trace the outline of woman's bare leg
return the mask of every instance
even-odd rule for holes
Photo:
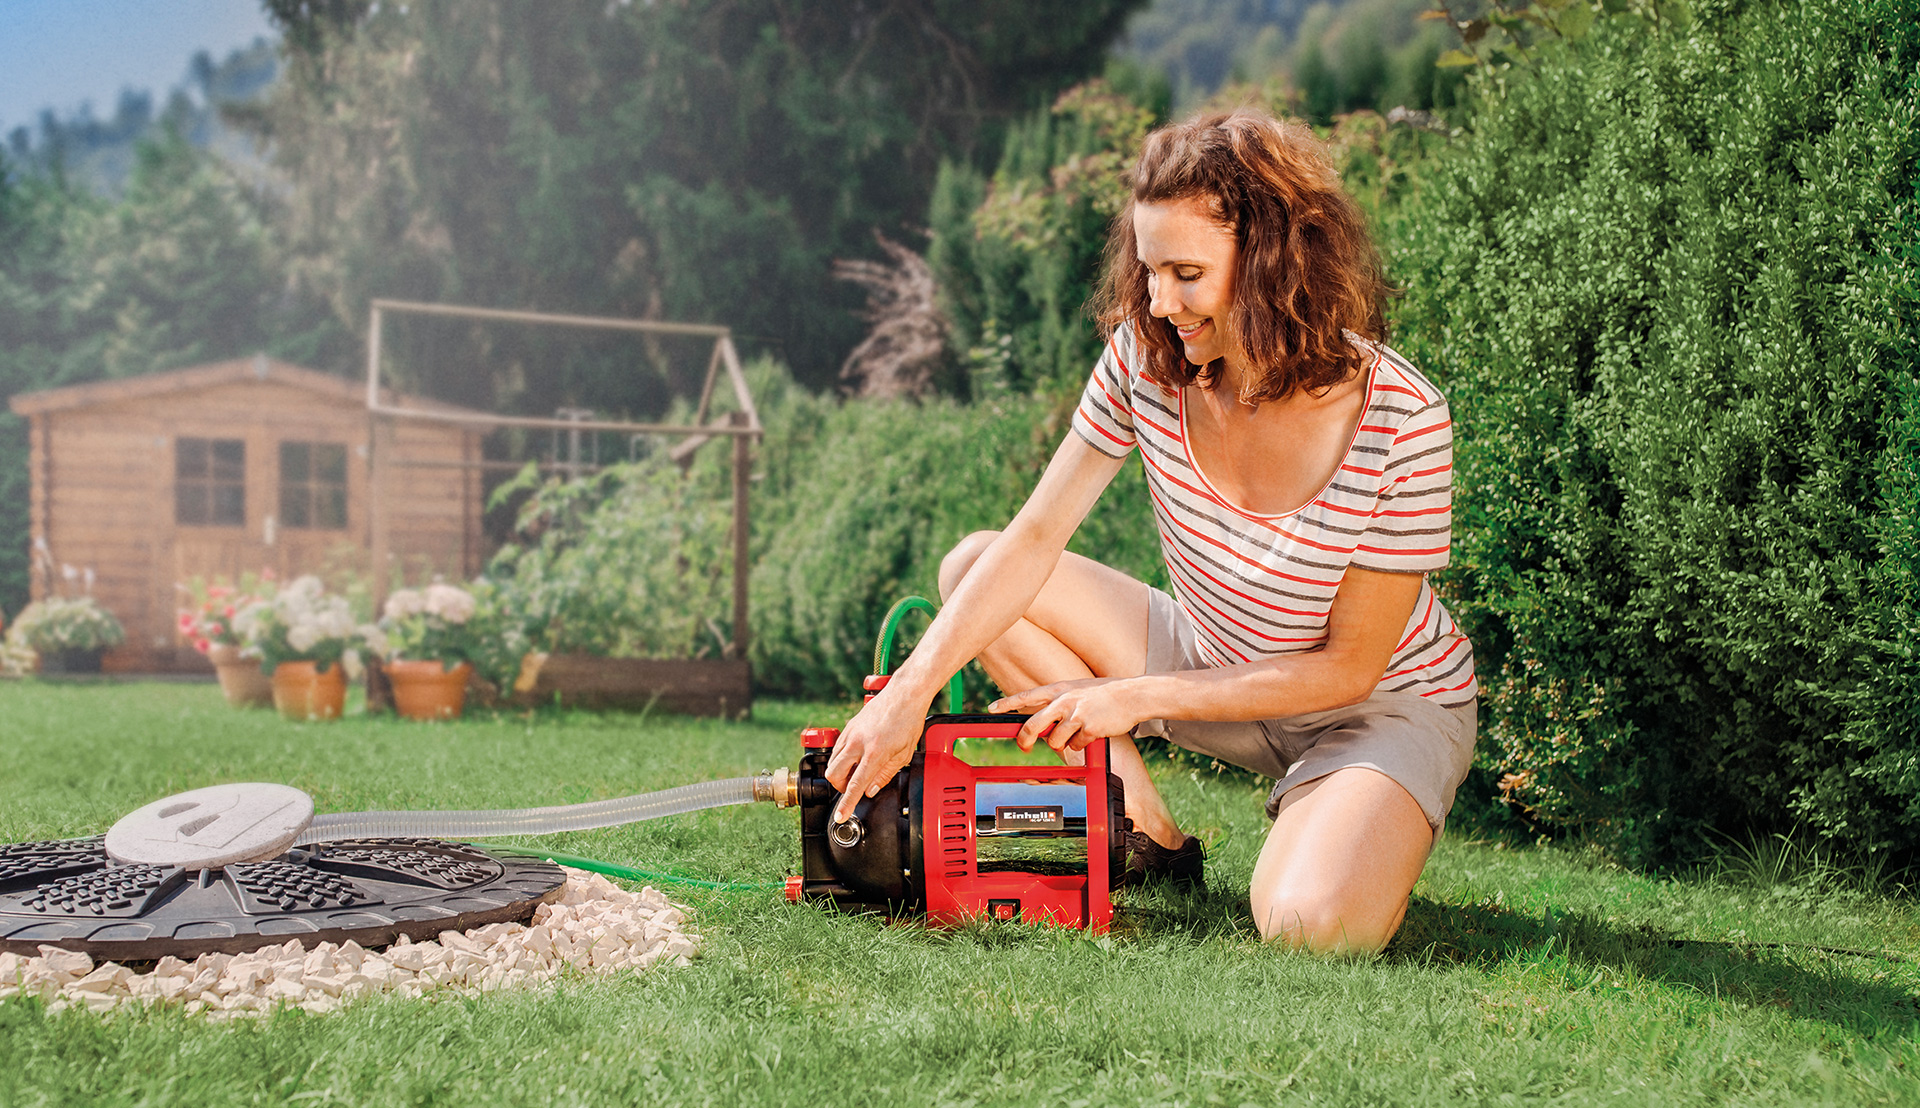
[[[1011,693],[1055,682],[1096,677],[1131,677],[1145,672],[1148,586],[1114,569],[1071,552],[1066,553],[1025,615],[978,657],[984,669],[1003,691]],[[1127,811],[1135,827],[1163,846],[1177,849],[1186,839],[1154,786],[1131,736],[1110,737],[1110,768],[1123,782]],[[944,603],[998,532],[977,532],[963,539],[942,562],[939,585]]]
[[[1401,925],[1410,894],[1433,845],[1433,832],[1417,802],[1393,779],[1368,768],[1349,767],[1288,791],[1256,863],[1249,898],[1262,937],[1319,953],[1375,952],[1383,947]]]

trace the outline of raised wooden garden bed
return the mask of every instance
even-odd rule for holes
[[[750,666],[744,659],[653,660],[607,658],[588,655],[552,655],[537,663],[530,657],[516,685],[513,702],[528,705],[554,703],[592,709],[644,710],[650,706],[689,715],[735,718],[745,716],[751,707]]]

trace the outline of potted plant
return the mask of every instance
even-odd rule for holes
[[[487,657],[491,643],[474,594],[463,588],[437,582],[422,589],[403,588],[388,596],[379,627],[385,638],[382,668],[391,684],[395,709],[404,717],[416,719],[458,718],[464,708],[466,687],[477,663]]]
[[[38,654],[42,674],[100,673],[102,652],[124,641],[124,632],[119,622],[90,596],[74,597],[50,596],[29,605],[17,618],[12,633]]]
[[[346,598],[328,593],[319,578],[309,575],[297,578],[268,599],[261,599],[237,610],[232,622],[242,641],[242,655],[258,659],[263,673],[272,674],[273,703],[285,718],[301,720],[329,720],[339,717],[344,706],[346,678],[360,673],[360,650],[381,645],[379,629],[356,622]]]
[[[193,597],[193,607],[179,609],[179,632],[213,663],[223,695],[233,707],[262,707],[272,704],[272,680],[262,672],[259,660],[242,655],[243,641],[235,626],[235,616],[247,606],[273,598],[274,586],[270,575],[255,576],[243,575],[237,586],[218,580],[208,584],[197,578],[188,586],[180,586]]]
[[[26,642],[18,623],[6,629],[5,635],[0,637],[0,677],[19,678],[31,675],[38,666],[38,655]]]

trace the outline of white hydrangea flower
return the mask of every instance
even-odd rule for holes
[[[427,612],[453,624],[464,624],[475,612],[475,602],[471,594],[455,586],[436,583],[426,588],[425,603]]]
[[[270,615],[273,609],[272,605],[262,600],[257,600],[240,608],[233,617],[233,628],[236,634],[244,640],[254,639],[259,635],[262,621]]]
[[[386,619],[399,619],[421,613],[427,609],[426,598],[419,590],[404,588],[391,593],[384,606],[383,614]]]
[[[356,627],[349,605],[344,598],[334,597],[329,602],[325,609],[315,613],[313,622],[319,629],[323,638],[344,638],[352,635]]]

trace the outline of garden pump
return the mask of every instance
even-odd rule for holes
[[[926,915],[935,924],[955,924],[978,918],[1043,922],[1106,931],[1112,918],[1111,889],[1123,870],[1126,820],[1121,781],[1108,771],[1108,743],[1101,738],[1087,748],[1084,766],[971,765],[955,749],[965,739],[1013,739],[1028,715],[962,714],[962,682],[957,672],[949,681],[948,713],[928,716],[913,760],[873,796],[859,801],[849,819],[835,823],[831,817],[841,795],[824,776],[839,730],[817,727],[802,732],[803,756],[789,796],[775,799],[801,808],[802,872],[786,881],[789,901],[816,900],[846,910]],[[893,641],[902,618],[911,611],[936,612],[925,598],[907,597],[886,615],[876,646],[873,674],[862,683],[869,702],[887,684]]]
[[[870,798],[860,800],[849,819],[835,824],[831,814],[841,795],[824,777],[838,730],[810,728],[801,735],[804,751],[792,790],[801,814],[802,873],[788,879],[786,891],[790,901],[815,900],[846,910],[925,915],[934,924],[949,925],[979,919],[1045,922],[1106,932],[1112,918],[1111,889],[1122,870],[1125,820],[1121,781],[1108,772],[1106,739],[1088,746],[1084,766],[971,765],[955,754],[959,740],[1014,738],[1027,715],[930,715],[912,762]]]

